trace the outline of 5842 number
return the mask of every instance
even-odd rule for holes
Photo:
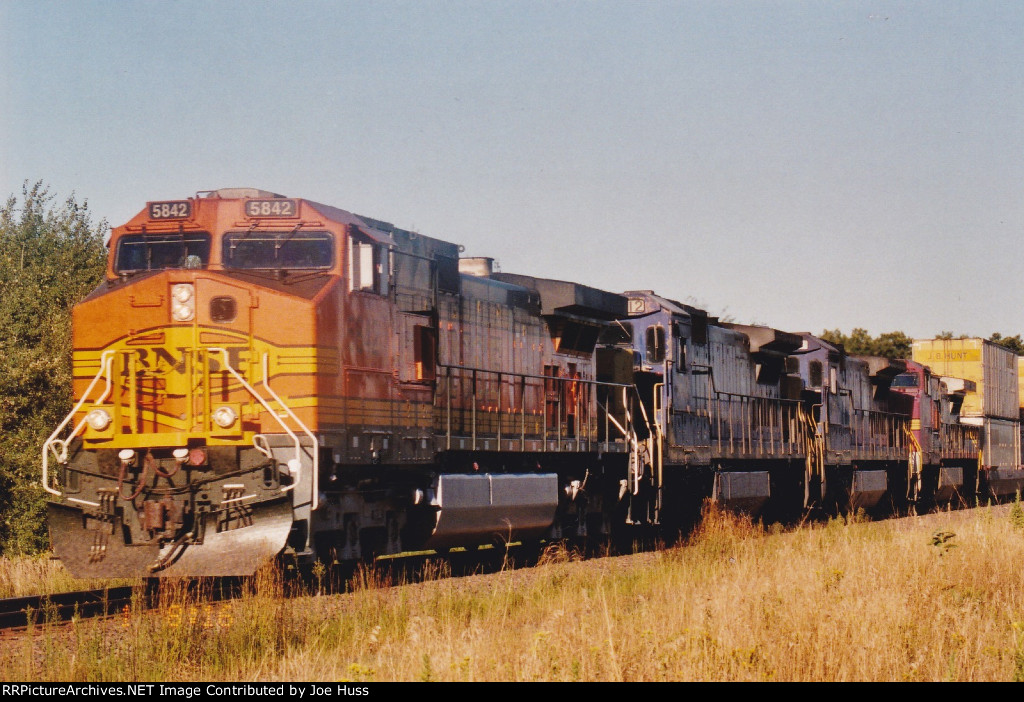
[[[297,204],[295,200],[289,199],[274,199],[270,200],[248,200],[245,204],[245,212],[247,217],[293,217],[297,216]]]
[[[167,202],[157,202],[149,203],[149,215],[150,219],[188,219],[191,215],[191,201],[169,201]]]

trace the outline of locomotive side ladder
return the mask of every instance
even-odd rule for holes
[[[627,474],[620,497],[630,499],[626,520],[627,524],[659,524],[662,499],[663,475],[662,450],[664,437],[661,425],[657,420],[661,416],[662,404],[657,394],[662,384],[655,385],[654,422],[650,420],[642,401],[637,402],[643,422],[647,429],[647,438],[640,439],[633,414],[630,410],[630,399],[627,387],[622,387],[622,400],[625,413],[625,424],[620,423],[604,408],[606,418],[625,437],[628,453]],[[648,475],[654,498],[648,503],[641,494],[644,479]],[[639,517],[634,512],[634,507],[640,508],[645,505],[653,506],[653,512]],[[639,396],[637,388],[632,385],[633,395]]]

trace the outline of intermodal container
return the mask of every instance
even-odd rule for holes
[[[1019,420],[1020,396],[1017,353],[982,338],[963,339],[947,339],[915,340],[912,349],[912,359],[930,367],[935,374],[974,381],[976,385],[974,392],[968,391],[961,412],[962,416],[986,417]]]
[[[988,467],[1016,469],[1020,461],[1020,422],[997,419],[986,417],[983,421],[983,444],[982,465]]]
[[[1018,356],[1017,360],[1018,366],[1018,398],[1021,410],[1024,410],[1024,356]],[[1022,412],[1020,416],[1024,416],[1024,412]]]

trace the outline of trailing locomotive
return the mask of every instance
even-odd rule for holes
[[[246,188],[202,192],[192,199],[154,202],[112,234],[106,281],[73,310],[74,409],[42,447],[42,472],[53,548],[77,576],[241,575],[273,556],[350,560],[413,549],[450,549],[500,541],[629,535],[642,528],[683,529],[708,495],[740,509],[782,517],[804,510],[923,506],[976,494],[981,436],[957,415],[967,391],[953,392],[917,363],[852,357],[812,335],[721,323],[703,311],[645,291],[615,294],[572,282],[493,272],[490,259],[460,259],[458,246],[315,202]],[[1003,492],[1019,475],[1017,458],[998,483]]]

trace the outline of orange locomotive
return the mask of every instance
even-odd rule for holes
[[[659,529],[667,538],[694,521],[701,501],[709,496],[731,507],[785,519],[806,510],[874,509],[881,512],[1012,495],[1024,485],[1019,449],[1017,366],[1006,352],[984,351],[985,400],[973,416],[961,416],[972,391],[915,363],[856,357],[811,335],[726,323],[648,290],[614,294],[575,283],[495,272],[489,259],[459,258],[460,247],[319,203],[250,189],[203,192],[190,200],[154,202],[111,235],[107,280],[73,310],[74,409],[43,446],[42,469],[53,549],[77,576],[243,575],[268,558],[351,560],[421,548],[441,550],[501,541],[633,534],[637,528]]]
[[[347,559],[423,547],[441,549],[493,541],[608,530],[636,444],[631,415],[619,419],[602,412],[613,397],[617,407],[633,388],[595,378],[594,349],[601,327],[626,313],[626,298],[576,284],[516,276],[472,275],[474,266],[490,270],[487,259],[459,260],[459,247],[318,203],[245,188],[204,192],[189,200],[154,202],[112,234],[106,281],[73,310],[75,407],[43,447],[43,484],[48,493],[51,540],[58,555],[75,576],[248,574],[264,559],[280,554]]]

